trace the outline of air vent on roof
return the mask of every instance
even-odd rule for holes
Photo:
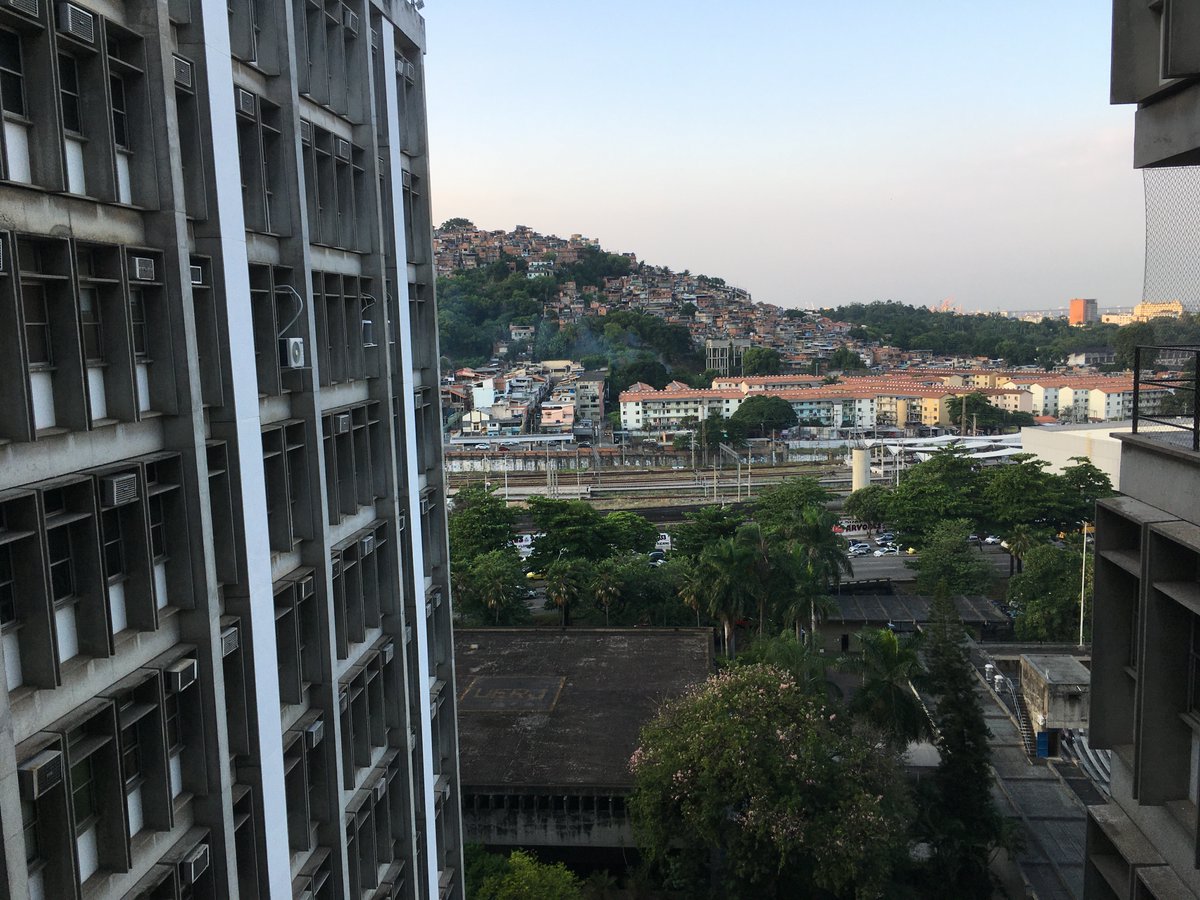
[[[153,281],[155,278],[155,262],[153,258],[136,256],[131,258],[133,269],[133,276],[136,280],[145,281]]]
[[[257,109],[257,98],[255,94],[250,91],[240,88],[235,88],[235,104],[237,112],[250,116],[255,116]]]
[[[336,154],[340,159],[349,160],[351,156],[351,142],[343,138],[336,138]]]
[[[60,751],[47,749],[18,766],[18,780],[21,793],[25,799],[36,800],[63,781],[64,771],[62,755]]]
[[[179,866],[180,880],[186,885],[194,884],[204,873],[209,867],[210,857],[208,843],[197,845],[181,862]]]
[[[124,473],[119,475],[105,476],[100,479],[101,505],[106,508],[116,507],[136,501],[138,497],[138,486],[136,473]]]
[[[69,35],[89,44],[94,43],[95,37],[95,15],[88,11],[72,3],[58,3],[57,12],[57,27],[59,32]]]
[[[174,68],[174,80],[177,85],[187,88],[193,88],[193,64],[189,61],[179,56],[173,56]]]

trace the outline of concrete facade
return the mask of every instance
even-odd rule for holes
[[[412,4],[393,0],[164,0],[154,3],[16,1],[0,4],[0,108],[0,664],[0,896],[26,898],[461,897],[461,834],[440,429],[423,84],[424,24]]]

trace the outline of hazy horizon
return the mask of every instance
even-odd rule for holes
[[[1100,307],[1128,307],[1142,299],[1142,176],[1131,167],[1133,108],[1108,106],[1109,7],[1081,2],[988,4],[957,13],[925,2],[902,8],[872,0],[848,8],[694,3],[677,13],[670,4],[620,1],[601,7],[429,0],[425,9],[429,50],[426,61],[434,222],[460,215],[489,230],[525,225],[545,234],[585,233],[613,252],[633,251],[645,262],[716,276],[752,292],[755,300],[808,308],[889,299],[925,306],[950,298],[965,310],[1060,309],[1073,296],[1097,297]]]

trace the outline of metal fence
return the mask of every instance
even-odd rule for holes
[[[1200,360],[1200,345],[1145,345],[1135,349],[1132,429],[1135,434],[1153,433],[1155,438],[1200,452],[1200,405],[1197,401],[1197,371]],[[1149,371],[1142,366],[1170,365],[1170,370],[1165,372]],[[1171,392],[1164,397],[1163,389]]]

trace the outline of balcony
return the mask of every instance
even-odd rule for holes
[[[1200,452],[1200,406],[1197,402],[1197,367],[1200,362],[1200,345],[1146,345],[1135,349],[1134,384],[1132,403],[1132,430],[1134,434],[1194,452]],[[1171,371],[1159,373],[1142,366],[1168,365]],[[1164,397],[1163,391],[1172,392]]]

